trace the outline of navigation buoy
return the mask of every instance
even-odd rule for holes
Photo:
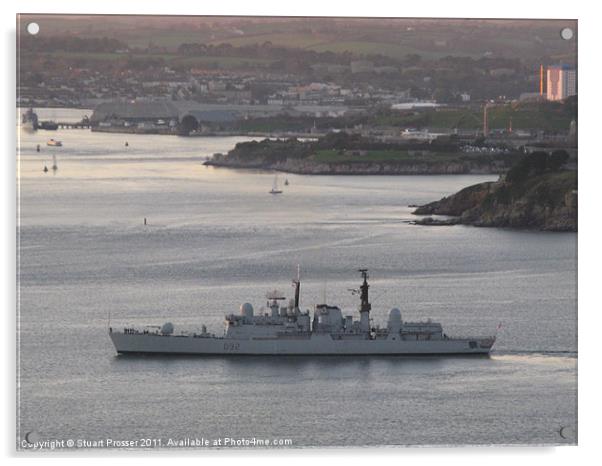
[[[44,169],[43,170],[45,173],[48,172],[48,169],[46,165],[44,165]]]
[[[147,219],[145,216],[144,221],[144,225],[147,225]]]
[[[36,150],[39,154],[40,150],[40,146],[39,143],[36,147]]]
[[[129,147],[129,143],[126,141],[125,143],[125,147]]]

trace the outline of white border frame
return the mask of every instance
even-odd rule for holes
[[[163,462],[168,458],[186,456],[177,460],[205,461],[220,458],[264,465],[277,462],[304,463],[308,461],[332,462],[335,458],[354,463],[363,463],[377,455],[376,461],[408,461],[422,464],[459,463],[463,465],[482,464],[507,466],[508,462],[524,460],[532,464],[566,465],[567,461],[587,462],[596,456],[600,414],[598,367],[601,363],[597,353],[600,340],[601,319],[597,308],[598,266],[601,262],[596,201],[600,196],[597,189],[602,171],[602,155],[600,147],[594,144],[600,118],[598,89],[600,85],[599,35],[600,19],[593,2],[540,1],[506,0],[497,3],[465,0],[418,2],[390,2],[379,0],[355,4],[348,0],[288,2],[265,0],[218,2],[196,2],[180,0],[159,3],[107,0],[100,2],[82,2],[23,0],[2,5],[2,19],[5,42],[4,51],[3,95],[2,126],[5,151],[1,158],[4,181],[1,192],[4,218],[1,243],[3,312],[4,318],[5,379],[2,387],[5,403],[5,414],[0,433],[4,456],[31,456],[15,453],[15,288],[16,207],[15,196],[16,153],[15,128],[15,13],[149,14],[192,15],[373,16],[413,17],[579,19],[579,89],[581,97],[579,108],[579,148],[582,155],[579,172],[580,208],[579,233],[579,324],[579,447],[545,447],[397,448],[343,449],[311,449],[276,451],[161,452],[145,453],[109,452],[97,455],[47,454],[43,457],[52,462],[81,461],[81,456],[94,463],[111,458],[127,456],[129,461],[145,464]]]

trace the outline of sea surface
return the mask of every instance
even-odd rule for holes
[[[274,173],[204,167],[202,161],[214,152],[226,152],[244,138],[199,138],[93,133],[87,130],[21,132],[18,167],[18,448],[28,432],[30,440],[118,441],[148,439],[155,448],[173,441],[232,439],[290,440],[293,447],[480,444],[575,444],[577,431],[576,234],[477,228],[468,226],[428,227],[410,225],[412,204],[426,203],[493,176],[322,176],[278,175],[283,195],[269,195]],[[374,323],[385,324],[389,309],[399,307],[405,320],[433,319],[442,322],[447,335],[492,335],[502,323],[491,357],[125,357],[116,355],[106,327],[160,325],[169,320],[177,329],[199,329],[202,324],[221,335],[224,316],[250,301],[259,310],[274,287],[293,297],[290,281],[301,266],[301,304],[304,309],[324,301],[355,313],[358,301],[347,289],[359,286],[358,267],[370,268]],[[79,120],[83,111],[61,111],[61,117]],[[63,140],[63,148],[46,147],[48,138]],[[54,155],[59,169],[51,170]]]

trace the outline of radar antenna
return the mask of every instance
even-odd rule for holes
[[[287,298],[281,292],[277,290],[274,290],[267,293],[266,294],[266,298],[272,300],[283,300]]]
[[[278,307],[278,301],[283,300],[287,299],[286,298],[281,292],[277,290],[274,290],[267,293],[266,294],[266,298],[268,299],[267,306],[271,308],[274,308],[274,306]]]

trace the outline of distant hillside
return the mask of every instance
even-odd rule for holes
[[[160,47],[172,52],[182,43],[193,41],[209,44],[228,43],[235,46],[269,43],[277,47],[359,55],[381,55],[401,60],[410,55],[419,55],[428,59],[436,59],[451,55],[481,58],[486,53],[507,57],[519,57],[539,61],[543,57],[552,57],[557,61],[574,60],[576,52],[574,42],[560,40],[558,31],[569,24],[576,30],[576,22],[563,20],[480,20],[412,18],[301,18],[271,17],[235,17],[95,15],[21,15],[22,28],[33,20],[43,24],[44,37],[68,34],[77,37],[111,37],[126,43],[132,48]]]
[[[467,224],[477,226],[525,228],[554,231],[577,231],[577,172],[561,169],[568,157],[564,151],[559,151],[549,155],[543,152],[538,152],[526,157],[511,169],[503,180],[478,184],[465,188],[453,195],[417,208],[413,213],[417,215],[445,215],[453,218],[440,220],[429,217],[417,221],[416,224],[432,225]]]

